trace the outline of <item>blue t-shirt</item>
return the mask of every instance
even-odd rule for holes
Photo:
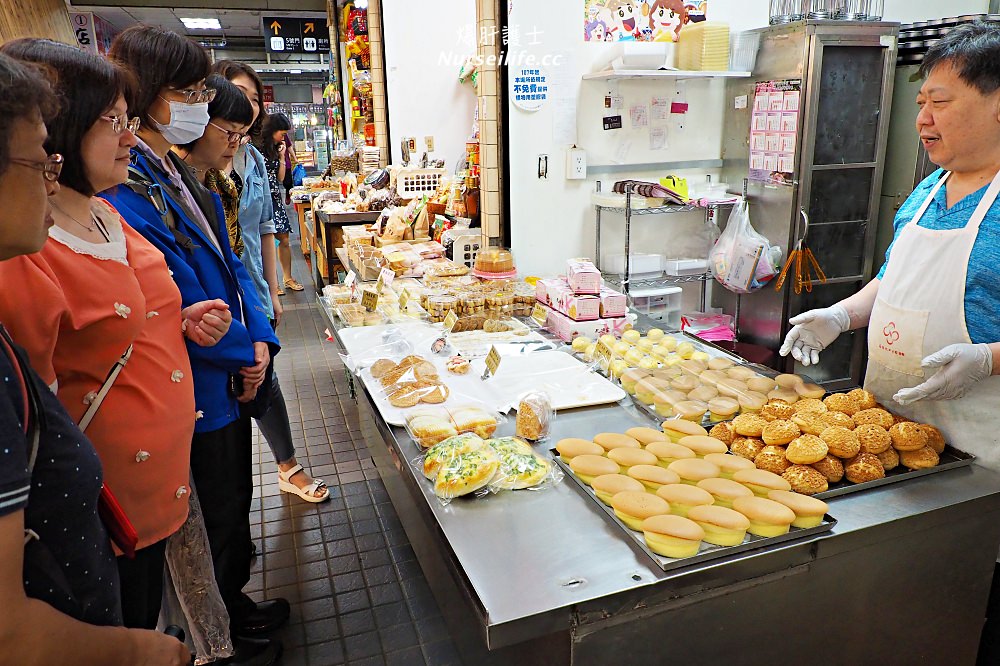
[[[37,542],[26,547],[23,580],[26,595],[45,602],[71,617],[93,625],[121,625],[117,567],[110,542],[98,515],[97,507],[103,476],[101,463],[91,443],[71,420],[55,396],[33,370],[28,371],[28,380],[34,383],[40,398],[44,421],[33,471],[28,470],[28,442],[22,427],[24,408],[20,376],[4,349],[0,345],[0,517],[23,510],[25,527],[34,530],[55,561],[50,568],[41,566],[42,558],[33,555]],[[60,568],[72,596],[67,595],[57,576],[50,575],[54,567]]]
[[[980,227],[969,261],[966,281],[965,304],[966,325],[973,344],[1000,342],[1000,283],[1000,197],[992,205]],[[919,227],[937,230],[963,229],[968,223],[987,190],[986,186],[965,197],[949,209],[947,205],[947,188],[942,186],[918,223]],[[939,169],[922,181],[898,211],[894,223],[894,239],[886,253],[886,264],[901,231],[913,218],[945,171]],[[887,268],[884,264],[877,276],[881,280]]]

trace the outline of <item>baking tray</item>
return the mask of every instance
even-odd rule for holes
[[[946,445],[945,450],[939,457],[940,461],[938,465],[932,468],[909,470],[900,465],[888,472],[884,478],[859,484],[852,484],[846,481],[842,481],[824,492],[814,495],[821,500],[850,494],[878,487],[906,481],[915,478],[953,469],[970,466],[975,460],[975,456]]]
[[[577,489],[604,512],[631,540],[640,549],[664,571],[670,571],[731,556],[737,554],[804,538],[831,531],[838,522],[827,513],[822,523],[814,528],[803,529],[792,527],[788,533],[777,537],[760,537],[749,533],[742,544],[735,546],[719,546],[703,543],[698,554],[685,558],[669,558],[653,553],[645,543],[642,533],[631,530],[616,516],[613,509],[599,500],[590,487],[578,479],[567,464],[562,461],[557,451],[553,448],[550,452],[554,461],[573,482]]]

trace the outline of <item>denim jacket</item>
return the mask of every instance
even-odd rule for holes
[[[270,289],[265,279],[262,262],[262,236],[275,233],[273,218],[273,204],[263,155],[251,144],[247,144],[237,155],[235,160],[246,159],[245,168],[242,174],[244,184],[240,202],[239,221],[244,243],[244,249],[240,257],[255,286],[259,300],[267,312],[269,319],[274,319],[273,305],[271,301]]]
[[[158,161],[138,147],[133,148],[129,182],[101,193],[119,212],[125,221],[161,251],[181,293],[184,307],[209,299],[218,298],[229,304],[233,319],[228,333],[213,347],[202,347],[187,341],[194,381],[196,404],[201,416],[196,422],[195,432],[210,432],[225,427],[240,417],[240,408],[232,387],[238,380],[240,369],[254,364],[254,342],[267,342],[272,356],[278,352],[279,345],[256,294],[256,289],[243,265],[231,250],[225,226],[221,201],[193,178],[179,159],[168,155],[214,230],[219,248],[189,216],[179,194]]]

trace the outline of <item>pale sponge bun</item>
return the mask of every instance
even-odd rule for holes
[[[726,453],[729,449],[722,441],[706,435],[695,435],[682,438],[678,443],[692,450],[698,457],[703,458],[707,455],[714,453]]]
[[[655,553],[666,557],[677,558],[690,557],[697,554],[705,534],[703,529],[696,522],[680,516],[667,514],[650,517],[641,522],[641,526],[647,546]]]
[[[625,431],[625,435],[637,440],[643,446],[655,441],[669,441],[669,437],[663,432],[652,428],[642,427],[634,427]]]
[[[617,517],[628,527],[633,530],[641,531],[642,521],[653,516],[667,514],[671,511],[668,502],[656,495],[641,491],[622,491],[612,497],[611,504]]]
[[[654,454],[658,459],[658,464],[665,467],[676,460],[696,458],[696,454],[692,450],[685,446],[672,442],[652,442],[646,446],[646,451]]]
[[[742,543],[746,536],[746,532],[750,525],[749,519],[735,510],[717,506],[704,505],[692,507],[687,516],[699,525],[705,532],[704,541],[721,546],[734,546]]]
[[[681,438],[692,435],[707,435],[707,430],[698,424],[690,421],[682,420],[670,420],[662,423],[661,428],[671,439],[676,442]]]
[[[774,500],[758,497],[745,497],[734,500],[733,505],[734,509],[748,518],[750,522],[749,532],[762,537],[773,537],[787,533],[791,525],[796,519],[796,515],[794,511],[785,505]]]
[[[640,482],[647,489],[654,492],[664,485],[676,484],[680,484],[680,478],[676,473],[658,465],[639,464],[629,467],[626,475]]]
[[[715,478],[721,476],[721,471],[719,467],[702,459],[687,459],[677,460],[669,465],[668,469],[676,473],[680,478],[682,482],[691,485],[695,485],[700,481],[707,478]]]
[[[576,456],[585,454],[596,455],[602,455],[604,452],[604,448],[591,441],[578,438],[565,438],[556,443],[556,449],[564,461],[568,463]]]
[[[623,447],[613,449],[607,452],[607,457],[620,465],[623,474],[627,469],[635,465],[656,465],[658,461],[656,455],[643,449]]]
[[[628,476],[620,474],[605,474],[594,478],[591,485],[598,499],[606,504],[610,505],[612,497],[618,493],[626,491],[640,492],[644,492],[644,486],[637,480]]]
[[[776,474],[764,470],[752,469],[738,471],[733,475],[733,480],[745,485],[759,497],[765,498],[770,490],[790,490],[791,486],[788,481]]]
[[[829,506],[821,500],[794,492],[773,490],[768,495],[768,499],[781,503],[793,511],[797,518],[792,522],[792,526],[800,528],[808,528],[815,527],[821,524]]]
[[[703,489],[696,486],[684,484],[664,485],[656,491],[657,495],[668,502],[673,514],[681,516],[687,516],[690,509],[696,506],[713,504],[714,500],[713,496]]]
[[[605,457],[596,455],[585,454],[573,458],[570,462],[570,469],[585,483],[590,485],[595,477],[607,474],[616,474],[620,472],[620,466],[615,462]]]
[[[707,491],[714,497],[714,505],[728,508],[732,508],[732,503],[734,499],[754,495],[751,491],[743,485],[731,480],[720,478],[711,478],[700,481],[697,485],[697,487]]]
[[[608,451],[617,448],[641,448],[640,442],[629,436],[617,433],[601,433],[594,436],[593,441]]]

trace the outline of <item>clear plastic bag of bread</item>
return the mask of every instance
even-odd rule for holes
[[[340,354],[340,358],[349,371],[360,377],[365,370],[369,370],[374,378],[378,379],[389,366],[388,362],[379,363],[378,368],[374,368],[375,364],[381,361],[387,361],[396,366],[403,358],[414,354],[414,346],[404,335],[400,329],[395,327],[388,327],[382,332],[379,344],[363,352],[354,355]]]
[[[433,484],[433,492],[443,506],[457,498],[468,496],[483,496],[489,493],[489,485],[500,466],[500,458],[484,439],[471,432],[448,437],[429,448],[424,454],[413,459],[410,464]]]
[[[548,459],[536,453],[528,442],[518,437],[499,437],[486,440],[486,445],[493,449],[500,461],[497,471],[488,485],[491,492],[496,493],[513,490],[542,490],[560,482],[563,476],[561,470]]]
[[[527,393],[520,398],[517,409],[515,433],[517,437],[533,442],[541,441],[548,438],[556,415],[550,396],[546,392],[536,391]]]
[[[441,376],[436,365],[427,358],[415,354],[411,354],[402,358],[398,363],[389,358],[376,360],[369,368],[373,381],[378,382],[385,397],[391,406],[401,409],[408,409],[422,404],[429,405],[443,404],[449,399],[451,392],[447,384]]]
[[[507,417],[492,410],[482,403],[456,395],[452,401],[454,404],[439,408],[422,406],[407,413],[405,425],[408,433],[415,443],[422,449],[428,449],[446,439],[462,434],[473,434],[484,440],[493,437],[499,427],[507,422]]]

